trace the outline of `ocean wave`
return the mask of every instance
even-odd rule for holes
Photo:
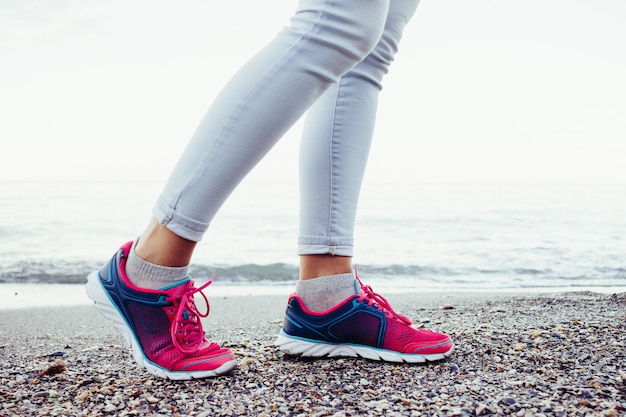
[[[366,281],[392,279],[409,280],[413,279],[429,285],[438,286],[452,285],[486,287],[525,287],[597,285],[602,286],[613,285],[626,285],[626,269],[601,267],[581,273],[573,270],[571,274],[558,273],[550,269],[516,268],[504,269],[437,267],[432,266],[391,264],[389,265],[357,265],[358,274]],[[64,259],[32,262],[22,261],[10,266],[0,268],[0,283],[48,283],[81,284],[86,281],[86,277],[90,272],[99,268],[101,264],[86,262],[69,262]],[[237,265],[211,265],[193,264],[190,270],[191,275],[199,282],[209,279],[214,273],[216,282],[239,284],[245,283],[264,284],[282,284],[297,281],[299,271],[298,266],[284,263],[258,264],[251,264]]]

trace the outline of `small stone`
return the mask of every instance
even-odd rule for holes
[[[369,402],[368,406],[375,408],[383,410],[386,410],[390,408],[390,406],[387,400],[385,399],[382,400],[374,401]]]
[[[501,400],[501,402],[504,404],[511,406],[517,403],[517,402],[514,398],[508,397],[506,397]]]
[[[39,377],[47,375],[55,375],[63,372],[67,370],[67,369],[66,365],[62,362],[63,361],[57,360],[54,365],[52,365],[37,374]]]
[[[455,308],[453,305],[450,304],[446,304],[441,307],[444,310],[451,310]]]
[[[532,332],[530,336],[531,339],[535,339],[539,337],[543,334],[543,331],[537,330],[536,330]]]
[[[78,401],[83,402],[89,397],[89,392],[88,390],[84,390],[76,397]]]

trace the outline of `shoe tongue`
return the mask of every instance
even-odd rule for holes
[[[190,281],[192,277],[188,276],[178,281],[173,282],[165,286],[159,288],[159,290],[165,290],[165,291],[173,289],[178,287],[187,285]]]

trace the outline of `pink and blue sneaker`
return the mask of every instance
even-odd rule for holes
[[[410,319],[394,311],[385,298],[373,292],[371,286],[364,286],[357,277],[361,293],[350,297],[330,310],[321,313],[307,310],[302,301],[295,293],[290,296],[283,327],[275,343],[282,350],[289,354],[307,357],[361,357],[372,360],[380,360],[388,362],[398,362],[419,363],[442,360],[453,352],[453,342],[449,336],[424,329],[413,327]]]
[[[111,320],[131,346],[134,357],[137,363],[153,375],[174,380],[184,380],[217,376],[230,372],[237,364],[232,352],[226,348],[221,348],[218,344],[208,341],[202,327],[201,318],[208,316],[209,310],[208,300],[202,291],[211,281],[197,289],[189,277],[157,290],[136,287],[129,281],[125,273],[125,262],[133,242],[129,242],[122,246],[105,266],[89,275],[86,289],[89,297],[103,316]],[[203,297],[207,307],[206,312],[199,312],[194,301],[194,296],[199,293]]]

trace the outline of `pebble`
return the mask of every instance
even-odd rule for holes
[[[502,404],[503,403],[510,406],[515,405],[517,402],[518,401],[513,398],[509,397],[506,397],[501,400]]]

